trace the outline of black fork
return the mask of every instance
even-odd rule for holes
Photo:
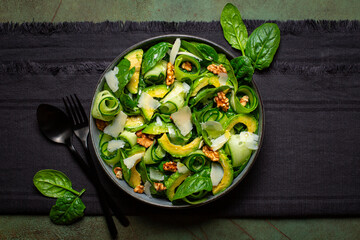
[[[112,197],[106,192],[102,186],[100,181],[93,161],[89,150],[88,145],[89,125],[86,113],[78,97],[74,93],[74,96],[63,98],[64,105],[68,114],[71,118],[73,123],[73,130],[75,134],[81,142],[86,154],[88,164],[89,164],[91,176],[88,177],[93,183],[97,191],[101,206],[106,218],[110,232],[113,231],[111,228],[116,230],[109,208],[109,205],[116,217],[124,227],[129,225],[129,220],[116,205]]]

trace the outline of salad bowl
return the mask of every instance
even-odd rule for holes
[[[226,189],[215,195],[210,195],[205,199],[196,204],[190,204],[186,202],[176,203],[175,204],[165,198],[161,198],[149,196],[149,194],[140,194],[135,192],[133,187],[130,187],[126,181],[118,179],[114,174],[113,167],[104,161],[101,155],[101,150],[99,144],[102,132],[97,128],[95,120],[92,114],[90,114],[90,130],[91,142],[95,151],[96,157],[103,171],[118,187],[120,189],[136,199],[148,204],[165,208],[186,208],[200,206],[214,201],[225,195],[232,190],[236,190],[236,186],[241,182],[250,170],[258,155],[262,144],[264,132],[264,115],[263,106],[260,94],[254,80],[248,84],[254,91],[257,97],[257,118],[258,123],[257,130],[258,139],[257,145],[257,149],[253,150],[250,157],[238,175],[234,177],[232,183]],[[105,74],[113,70],[123,58],[129,53],[136,49],[143,49],[145,53],[150,47],[161,42],[167,42],[173,45],[177,38],[183,40],[190,42],[197,42],[206,44],[210,46],[218,52],[223,54],[230,60],[236,57],[235,55],[219,45],[206,39],[194,36],[177,34],[173,34],[169,35],[164,35],[144,40],[130,47],[118,55],[106,69],[99,79],[94,92],[90,113],[96,103],[96,96],[103,89],[106,82],[105,78]]]

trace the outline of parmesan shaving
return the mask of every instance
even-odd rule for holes
[[[187,106],[185,106],[178,111],[172,114],[171,115],[172,118],[175,124],[179,129],[182,135],[185,136],[189,133],[190,133],[193,128],[193,126],[191,120],[191,109]]]
[[[130,168],[134,167],[135,163],[144,156],[144,153],[137,153],[139,154],[134,154],[134,155],[123,160],[124,162],[124,163],[128,169],[132,169]]]
[[[104,130],[104,133],[110,135],[115,138],[119,137],[118,136],[124,129],[125,124],[127,119],[127,115],[124,112],[120,111],[120,112],[115,118],[111,124],[107,126]]]
[[[125,142],[122,140],[112,140],[108,142],[107,150],[110,152],[113,152],[119,149],[124,147],[125,146]]]

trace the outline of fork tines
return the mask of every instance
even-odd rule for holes
[[[73,123],[73,125],[78,125],[82,124],[86,125],[88,122],[87,116],[85,111],[81,103],[76,94],[72,94],[74,95],[70,95],[70,97],[66,96],[63,100],[66,110],[68,114],[71,118]]]

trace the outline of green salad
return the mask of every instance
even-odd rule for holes
[[[240,15],[235,6],[227,4],[224,8],[221,21],[225,37],[232,46],[242,51],[243,55],[230,61],[225,54],[218,52],[211,46],[205,43],[188,41],[179,38],[172,42],[159,42],[146,49],[135,49],[122,58],[113,69],[105,74],[101,91],[96,94],[91,112],[97,127],[101,132],[99,144],[100,154],[104,162],[111,166],[117,178],[123,180],[139,194],[145,194],[151,197],[168,199],[174,204],[198,204],[226,190],[232,183],[234,178],[242,172],[254,152],[258,149],[259,101],[251,82],[254,70],[269,67],[280,41],[271,46],[264,37],[277,24],[264,24],[249,37],[242,21],[238,22]],[[233,16],[230,20],[226,15]],[[239,35],[236,39],[230,38]]]

